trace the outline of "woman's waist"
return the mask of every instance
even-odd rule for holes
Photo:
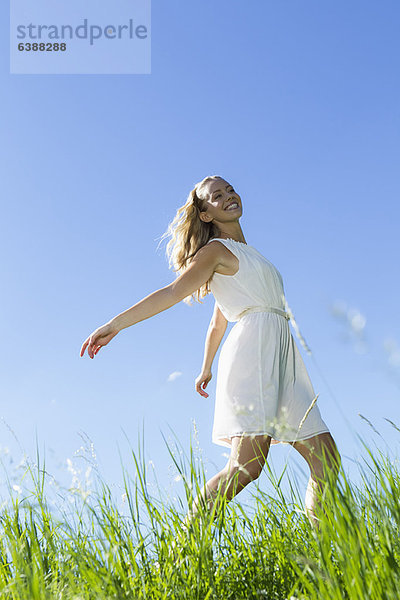
[[[237,319],[239,320],[243,317],[248,314],[254,313],[269,312],[277,314],[283,317],[289,321],[291,316],[287,313],[284,309],[272,306],[266,305],[258,305],[256,306],[252,306],[245,309],[238,314]]]

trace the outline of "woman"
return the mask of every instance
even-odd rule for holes
[[[315,403],[315,393],[301,356],[290,332],[282,279],[277,269],[254,248],[247,245],[239,220],[242,214],[242,199],[227,181],[218,176],[210,176],[195,185],[186,202],[178,211],[166,234],[172,236],[167,246],[167,254],[178,275],[174,282],[152,293],[93,332],[81,346],[80,357],[87,351],[91,359],[121,330],[168,309],[182,300],[189,304],[191,297],[198,301],[211,291],[216,301],[206,340],[202,370],[195,383],[195,389],[202,396],[209,397],[205,390],[212,377],[211,366],[229,321],[236,321],[220,352],[212,439],[216,443],[230,448],[230,457],[225,467],[208,481],[200,497],[196,498],[187,519],[197,513],[199,502],[204,501],[209,509],[213,506],[219,489],[229,500],[260,475],[271,444],[290,443],[308,463],[310,474],[305,503],[306,513],[312,525],[318,528],[317,512],[320,505],[320,494],[329,476],[336,480],[341,460],[335,443]]]

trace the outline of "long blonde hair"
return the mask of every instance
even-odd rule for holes
[[[166,253],[169,264],[169,268],[172,268],[178,277],[187,269],[197,251],[207,243],[210,238],[218,236],[220,232],[218,227],[211,221],[207,223],[201,220],[199,215],[204,209],[204,200],[206,200],[203,188],[208,181],[223,178],[217,175],[206,176],[202,181],[198,182],[190,192],[184,205],[179,208],[174,218],[169,224],[166,232],[162,235],[162,239],[167,236],[172,236],[166,247]],[[191,298],[202,304],[201,298],[204,298],[210,291],[209,280],[197,290],[182,300],[187,304],[192,305]]]

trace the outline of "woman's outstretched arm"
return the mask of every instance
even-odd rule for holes
[[[87,347],[88,354],[91,358],[121,330],[153,316],[171,307],[193,293],[209,280],[220,263],[220,252],[217,244],[209,244],[201,248],[196,254],[189,266],[177,279],[167,286],[157,290],[144,298],[130,308],[116,316],[103,326],[97,329],[86,339],[81,348],[80,357],[84,354]]]
[[[214,310],[208,329],[206,337],[203,363],[201,372],[195,381],[195,390],[204,397],[208,397],[208,394],[204,391],[212,377],[211,367],[216,353],[226,330],[228,322],[220,310],[216,302],[215,303]]]

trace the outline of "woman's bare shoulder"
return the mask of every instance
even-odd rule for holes
[[[210,239],[206,244],[200,247],[195,256],[199,255],[200,256],[221,257],[226,256],[227,249],[225,245],[217,240],[212,244]]]
[[[200,248],[196,255],[204,256],[205,260],[210,260],[218,272],[223,272],[221,273],[230,275],[238,270],[238,258],[220,241],[215,239],[214,243],[208,243]]]

